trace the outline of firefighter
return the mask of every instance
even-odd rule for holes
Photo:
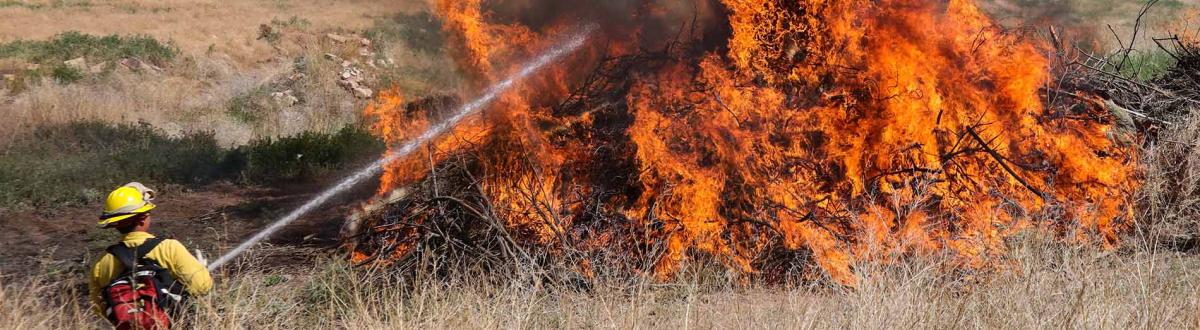
[[[204,295],[210,291],[213,281],[201,254],[198,260],[178,240],[158,238],[149,232],[152,222],[151,211],[156,207],[153,203],[154,191],[137,182],[131,182],[112,191],[107,197],[99,222],[99,227],[115,229],[123,235],[121,241],[109,247],[106,254],[97,261],[90,274],[89,288],[90,298],[99,314],[107,318],[119,328],[138,327],[145,328],[145,322],[157,323],[153,328],[168,328],[170,311],[180,305],[183,297]]]

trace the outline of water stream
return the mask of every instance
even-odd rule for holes
[[[523,65],[520,70],[501,81],[491,86],[480,96],[472,101],[461,106],[452,117],[430,128],[419,136],[407,142],[377,161],[347,177],[334,186],[325,190],[305,203],[274,222],[208,265],[209,271],[214,270],[229,262],[254,245],[288,224],[302,217],[331,198],[343,192],[364,180],[372,177],[381,171],[384,165],[407,156],[429,141],[453,127],[466,118],[480,111],[515,84],[560,58],[577,50],[582,46],[595,27],[589,26],[572,35],[530,62]]]

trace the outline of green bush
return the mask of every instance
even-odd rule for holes
[[[139,35],[126,37],[112,35],[100,37],[86,34],[75,31],[69,31],[57,35],[49,40],[41,41],[19,40],[0,45],[0,58],[20,58],[34,63],[49,64],[55,65],[65,61],[80,57],[86,57],[90,62],[119,60],[125,58],[135,57],[159,65],[164,65],[175,58],[179,51],[172,43],[162,43],[152,37]]]
[[[34,206],[83,202],[96,198],[97,193],[128,181],[187,183],[211,181],[217,177],[222,151],[211,134],[196,134],[175,138],[166,136],[147,125],[113,125],[98,123],[78,123],[67,125],[40,128],[29,137],[22,139],[5,151],[0,159],[0,185],[7,188],[0,190],[0,201],[7,205],[16,203]]]
[[[224,180],[242,184],[271,183],[309,179],[376,157],[384,150],[383,144],[368,133],[355,127],[347,127],[333,134],[305,133],[292,137],[258,140],[247,145],[231,149],[221,147],[211,133],[200,133],[171,137],[147,124],[127,125],[88,122],[40,128],[30,135],[19,139],[6,149],[0,151],[0,191],[0,205],[43,207],[84,203],[97,200],[103,192],[129,181],[138,181],[154,185],[172,184],[195,185]]]
[[[296,136],[255,141],[236,150],[232,158],[245,162],[243,179],[248,182],[265,183],[312,178],[340,168],[344,164],[379,155],[384,149],[383,143],[367,132],[353,127],[345,127],[333,135],[310,132],[306,132]]]
[[[1161,51],[1155,51],[1151,52],[1135,52],[1130,55],[1121,71],[1125,74],[1143,81],[1150,80],[1166,72],[1175,66],[1175,61],[1168,53]]]
[[[68,84],[84,79],[84,73],[80,70],[76,68],[64,65],[54,66],[51,75],[54,79],[61,84]]]

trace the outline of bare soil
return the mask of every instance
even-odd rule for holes
[[[225,183],[205,186],[193,189],[173,188],[161,189],[153,215],[152,232],[158,236],[178,239],[191,249],[201,249],[209,260],[213,260],[276,220],[281,215],[302,204],[326,187],[335,178],[276,187],[242,186]],[[95,220],[101,209],[100,200],[90,205],[53,210],[10,212],[0,224],[0,241],[4,242],[4,249],[0,249],[0,276],[25,276],[83,274],[107,246],[118,242],[120,234],[112,230],[97,228]],[[338,232],[345,215],[373,194],[374,185],[364,183],[281,230],[245,255],[243,261],[265,269],[307,268],[320,256],[334,252],[338,242]]]

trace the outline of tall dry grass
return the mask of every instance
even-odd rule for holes
[[[864,279],[858,289],[846,289],[822,283],[766,285],[744,284],[710,268],[694,267],[669,283],[633,278],[596,280],[590,287],[547,283],[543,272],[469,272],[459,277],[420,273],[406,277],[351,268],[338,261],[320,261],[310,270],[283,274],[267,269],[250,268],[236,276],[219,278],[218,291],[195,301],[195,311],[185,322],[199,329],[255,328],[259,329],[328,328],[381,329],[410,328],[806,328],[819,329],[870,328],[1192,328],[1200,325],[1200,257],[1139,247],[1116,251],[1068,245],[1032,233],[1012,243],[1012,257],[997,271],[969,276],[945,271],[947,261],[931,258],[888,264],[858,265]],[[104,324],[77,305],[61,303],[76,298],[37,282],[8,282],[0,292],[0,324],[37,329],[90,327]]]
[[[1141,228],[1137,228],[1145,235],[1138,236],[1151,244],[1164,244],[1185,250],[1194,250],[1200,247],[1197,240],[1200,239],[1200,147],[1200,114],[1193,110],[1193,114],[1178,119],[1179,124],[1163,132],[1144,149],[1144,181],[1142,189],[1138,195]]]
[[[229,100],[252,91],[287,72],[287,64],[244,72],[223,71],[217,62],[180,68],[194,71],[165,74],[114,73],[102,81],[64,85],[48,82],[17,95],[10,104],[0,104],[7,120],[0,121],[0,141],[12,141],[38,127],[77,122],[96,121],[114,123],[148,123],[170,134],[204,131],[213,132],[224,145],[242,144],[256,137],[290,135],[309,130],[325,132],[333,131],[358,119],[359,104],[331,81],[315,84],[308,103],[302,106],[263,111],[263,121],[241,122],[228,115],[226,108]],[[270,101],[265,92],[256,99],[265,102]]]

